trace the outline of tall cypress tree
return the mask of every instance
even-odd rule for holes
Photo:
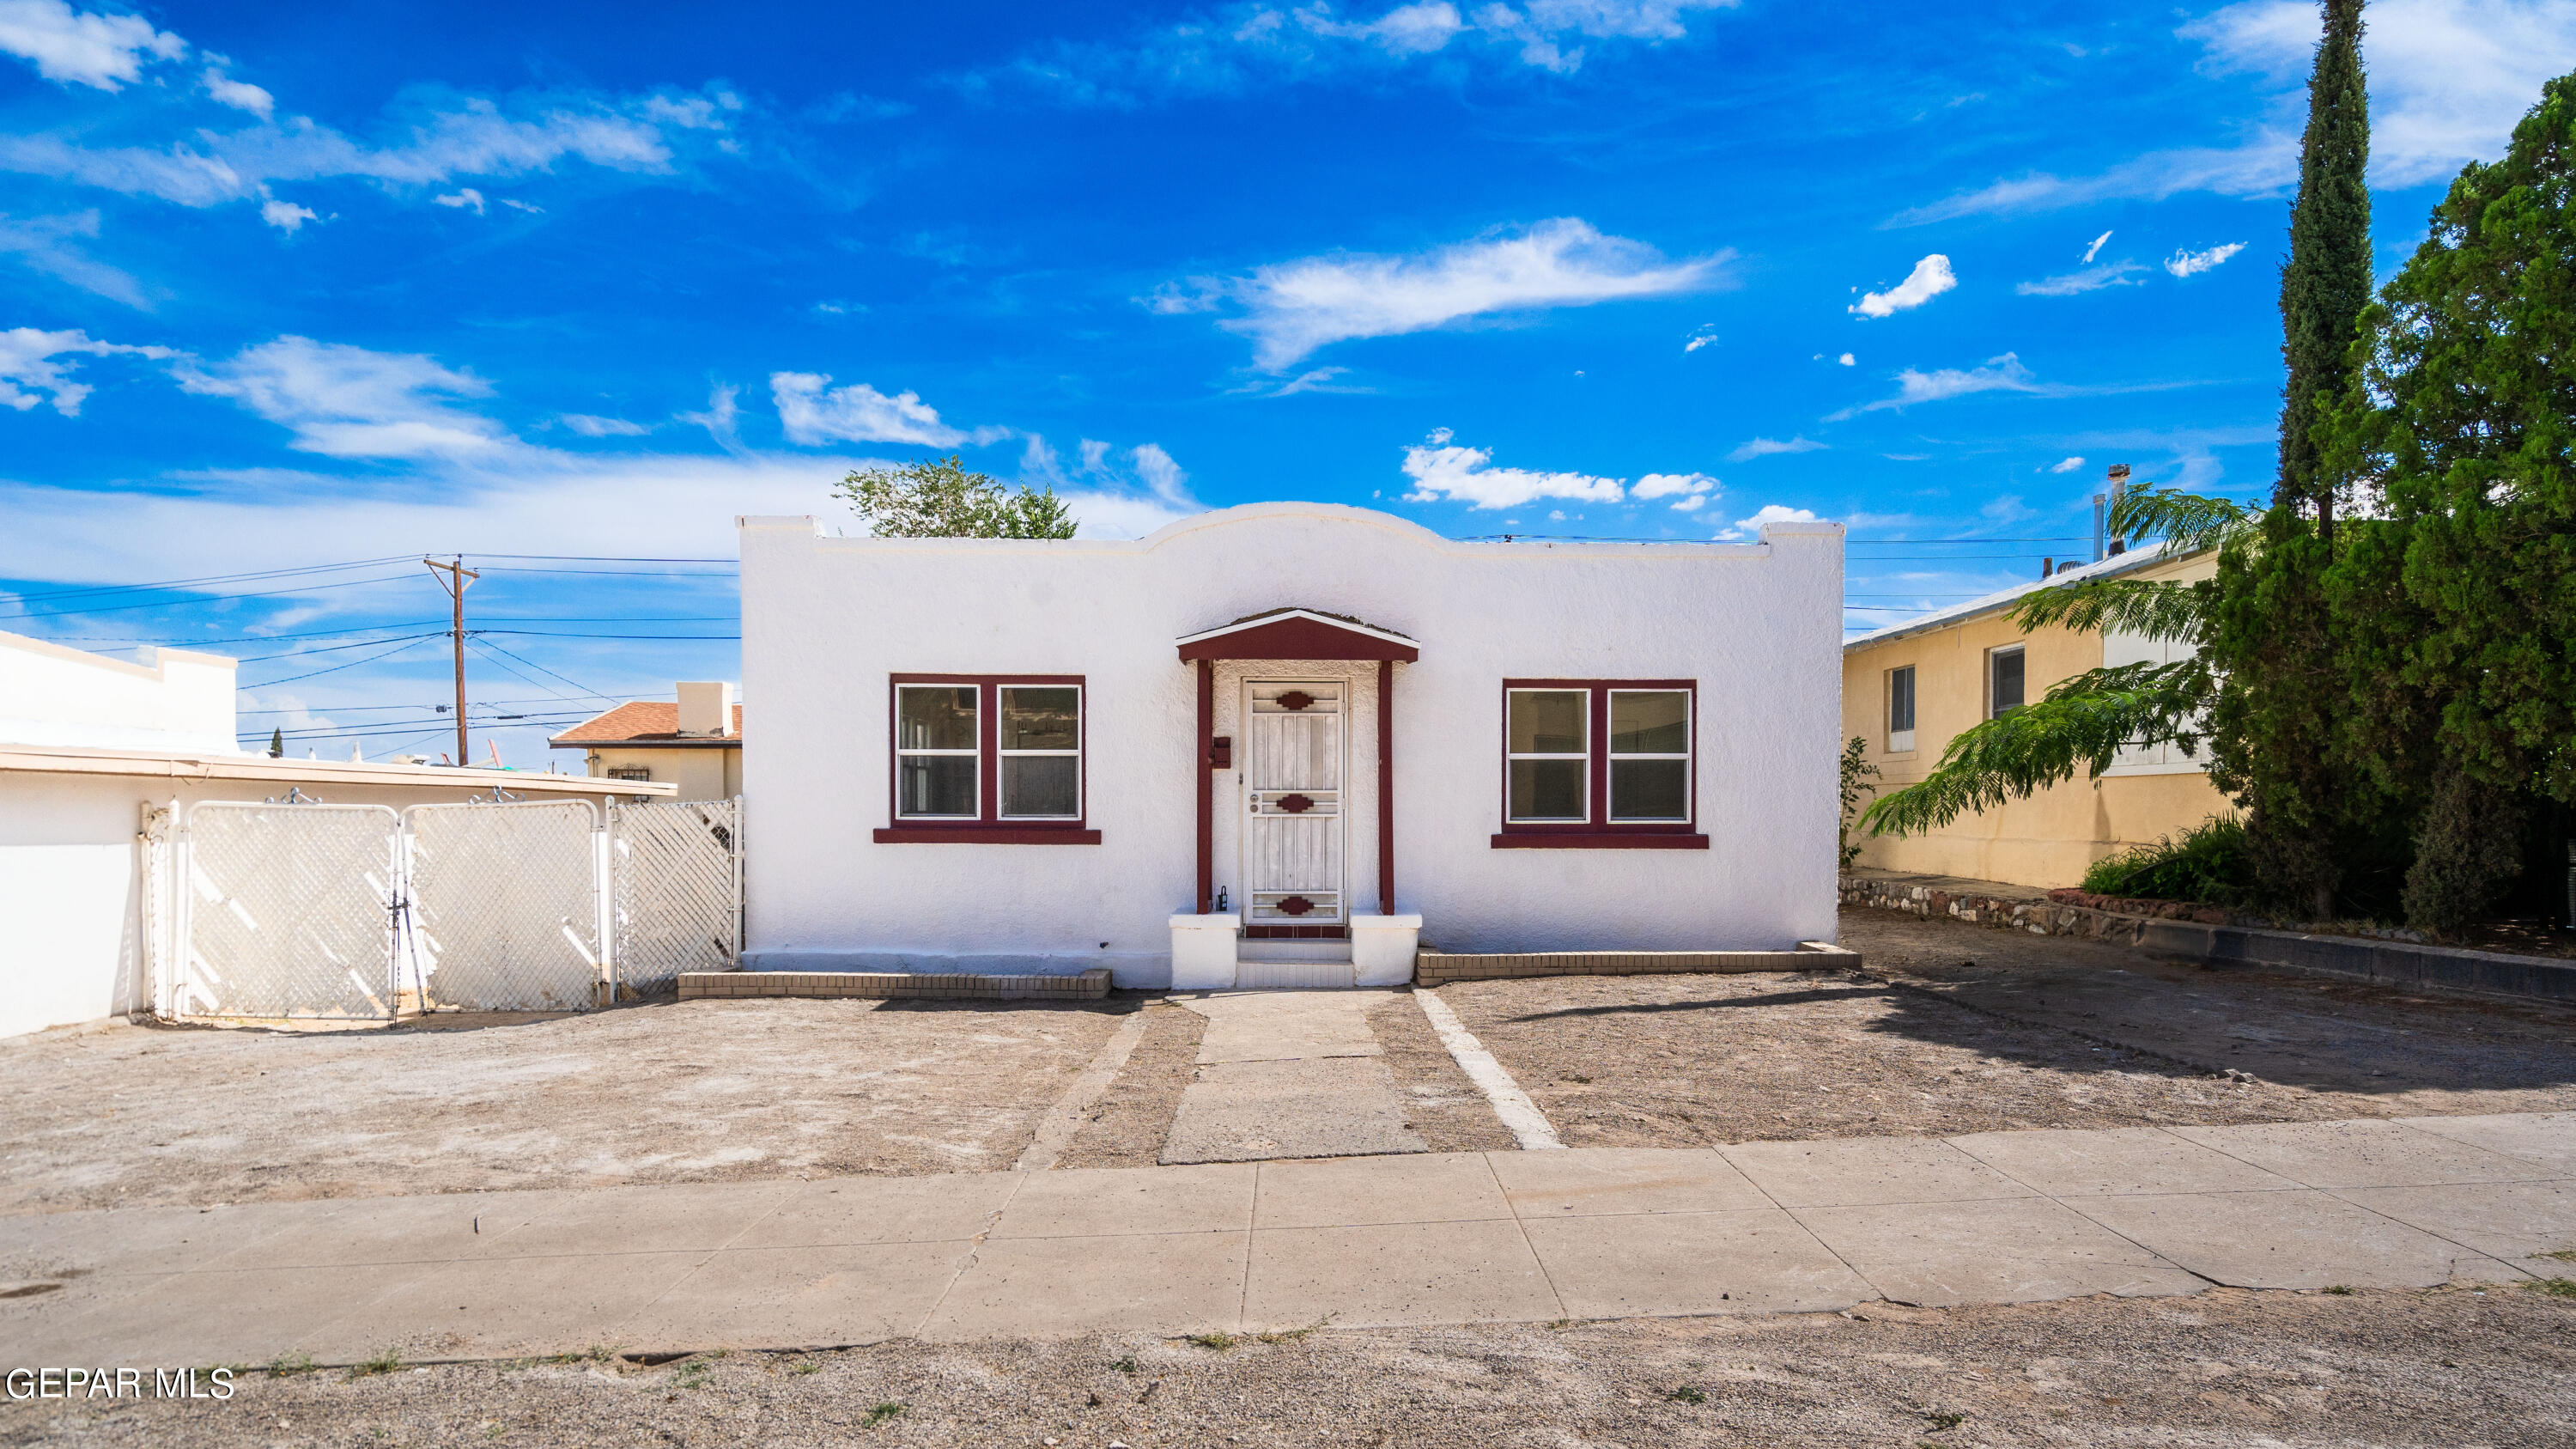
[[[2353,385],[2352,345],[2371,292],[2370,200],[2367,188],[2368,106],[2360,55],[2362,0],[2324,0],[2324,28],[2310,80],[2310,105],[2280,296],[2286,377],[2277,479],[2258,545],[2233,549],[2221,559],[2218,588],[2222,600],[2209,654],[2228,680],[2213,713],[2213,779],[2242,803],[2259,875],[2266,889],[2323,917],[2332,916],[2351,819],[2348,772],[2336,758],[2344,692],[2325,580],[2335,554],[2339,475],[2327,463],[2319,423]]]

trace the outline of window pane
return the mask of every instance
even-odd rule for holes
[[[1044,817],[1073,818],[1078,814],[1079,759],[1075,756],[1060,755],[1052,756],[1005,756],[1001,761],[1002,816],[1016,818]]]
[[[1512,760],[1509,765],[1509,817],[1516,820],[1584,820],[1584,775],[1586,761],[1574,760]]]
[[[1509,754],[1583,753],[1586,747],[1588,697],[1585,691],[1513,691],[1509,696]]]
[[[1679,754],[1688,752],[1688,700],[1685,692],[1614,691],[1610,697],[1611,753]]]
[[[1687,820],[1687,762],[1682,760],[1613,760],[1610,766],[1611,818],[1615,820]]]
[[[1006,687],[1000,690],[1000,748],[1004,750],[1073,750],[1079,748],[1079,690],[1071,687]]]
[[[898,749],[976,749],[978,690],[972,686],[903,686],[898,689],[899,712]]]
[[[977,813],[977,761],[974,756],[899,756],[899,814],[907,816],[953,816],[974,817]]]
[[[1992,683],[1991,698],[1991,714],[1999,715],[2008,710],[2021,707],[2025,701],[2024,651],[2017,649],[2008,651],[1998,651],[1991,656]]]
[[[1914,730],[1914,701],[1915,669],[1910,666],[1891,671],[1890,681],[1888,729],[1894,734]]]

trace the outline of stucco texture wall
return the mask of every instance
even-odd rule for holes
[[[735,748],[675,747],[664,748],[600,745],[588,750],[586,772],[590,777],[608,777],[614,768],[632,766],[648,769],[650,781],[675,784],[677,800],[723,800],[741,793],[741,751]]]
[[[1419,640],[1421,662],[1395,666],[1397,909],[1423,913],[1425,939],[1454,950],[1779,947],[1834,932],[1833,755],[1841,530],[1813,525],[1739,547],[1454,543],[1392,516],[1327,505],[1271,504],[1201,515],[1135,543],[821,538],[807,519],[744,521],[744,686],[763,714],[744,751],[750,944],[753,962],[1063,971],[1108,964],[1122,986],[1169,982],[1168,916],[1194,909],[1196,743],[1194,670],[1176,657],[1175,639],[1266,610],[1295,606],[1356,617]],[[1086,677],[1088,823],[1103,834],[1099,846],[874,844],[871,831],[891,823],[890,674],[1078,674]],[[1710,850],[1498,850],[1504,678],[1682,678],[1698,680],[1696,815]],[[1361,911],[1374,909],[1373,665],[1355,682],[1348,889]],[[1218,880],[1228,879],[1232,832],[1219,830]]]
[[[2197,769],[2116,767],[2100,779],[2086,774],[1997,809],[1968,815],[1939,830],[1912,837],[1861,837],[1860,865],[1905,872],[1949,875],[2038,887],[2076,886],[2092,862],[2130,847],[2189,830],[2234,807]],[[2059,680],[2104,664],[2104,637],[2055,628],[2025,635],[1998,609],[1944,627],[1847,650],[1843,660],[1841,739],[1864,738],[1883,792],[1919,781],[1931,771],[1954,736],[1985,717],[1986,660],[1994,649],[2019,644],[2025,649],[2026,698],[2035,701]],[[1890,753],[1887,726],[1888,675],[1910,664],[1916,671],[1915,749]],[[2187,580],[2209,576],[2215,563],[2204,557],[2148,566],[2132,578]]]

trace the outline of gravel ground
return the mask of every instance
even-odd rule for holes
[[[2221,1290],[2179,1300],[2096,1300],[1927,1312],[1874,1305],[1851,1313],[1409,1330],[1335,1331],[1227,1346],[1127,1337],[949,1347],[902,1341],[855,1351],[707,1356],[648,1368],[615,1360],[248,1376],[228,1403],[0,1403],[0,1444],[204,1446],[333,1444],[915,1446],[1353,1446],[1650,1449],[1668,1445],[1897,1446],[2563,1446],[2576,1440],[2576,1302],[2526,1290],[2261,1294]]]
[[[0,1081],[12,1108],[0,1118],[0,1213],[563,1186],[1007,1169],[1032,1136],[1040,1116],[1110,1035],[1134,999],[1102,1008],[1036,1004],[767,1000],[668,1002],[567,1017],[418,1028],[312,1031],[122,1026],[87,1035],[49,1034],[0,1045]]]
[[[2576,1107],[2576,1013],[2559,1008],[2420,997],[2287,975],[2160,964],[2124,948],[1856,909],[1843,913],[1843,942],[1864,952],[1868,973],[1556,978],[1454,983],[1440,993],[1528,1091],[1570,1146],[1675,1146],[1736,1141],[2173,1123],[2216,1124],[2393,1115],[2558,1110]]]
[[[1386,1053],[1385,1060],[1408,1109],[1408,1124],[1435,1152],[1515,1150],[1517,1141],[1501,1123],[1482,1093],[1456,1064],[1409,991],[1401,991],[1369,1014],[1369,1027]]]
[[[1174,1003],[1155,999],[1144,1003],[1146,1031],[1111,1086],[1087,1113],[1087,1120],[1057,1162],[1059,1168],[1156,1166],[1184,1090],[1194,1077],[1197,1052],[1209,1019]]]

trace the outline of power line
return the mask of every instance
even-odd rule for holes
[[[204,595],[194,598],[174,600],[156,600],[91,608],[48,610],[20,610],[0,617],[52,617],[124,611],[151,608],[176,608],[237,599],[271,597],[330,589],[361,586],[411,578],[407,573],[283,589]]]
[[[20,602],[94,594],[160,590],[183,590],[205,585],[249,581],[378,566],[402,561],[408,556],[392,556],[384,558],[305,566],[150,583],[92,586],[34,594],[16,594]]]
[[[614,697],[593,689],[501,647],[478,639],[474,641],[479,648],[488,653],[498,654],[534,669],[578,691],[583,695],[591,698],[614,701]],[[530,683],[545,687],[537,681],[530,679]],[[519,672],[513,669],[512,674]]]
[[[406,651],[437,635],[425,635],[407,641],[384,653],[295,676],[248,685],[239,686],[246,689],[262,689],[289,682],[294,682],[367,664]]]

